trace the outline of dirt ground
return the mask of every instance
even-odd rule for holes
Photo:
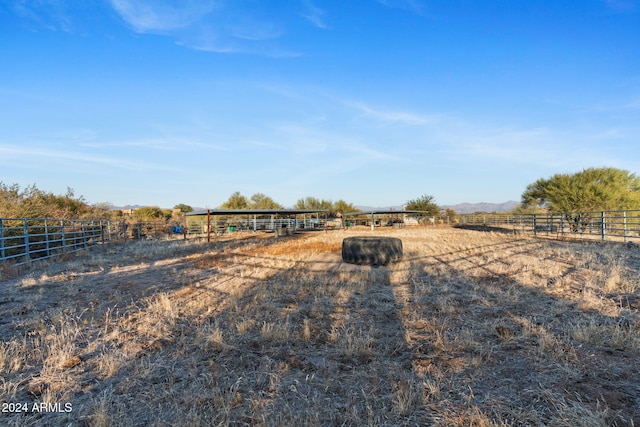
[[[144,241],[108,246],[46,264],[34,264],[24,271],[0,270],[0,425],[266,425],[299,425],[576,426],[640,426],[640,250],[634,245],[547,241],[504,233],[440,227],[381,228],[374,233],[402,238],[404,260],[383,268],[342,263],[340,251],[343,237],[372,234],[370,229],[304,233],[277,239],[268,234],[235,234],[212,241]]]

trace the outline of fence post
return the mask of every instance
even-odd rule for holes
[[[605,211],[602,211],[601,214],[601,236],[603,241],[605,241],[606,237],[606,233],[605,216]]]
[[[28,221],[27,219],[23,219],[23,232],[25,251],[25,261],[29,261],[30,259],[29,239],[28,228]]]
[[[623,240],[626,244],[627,238],[627,218],[626,211],[623,211]],[[1,225],[1,222],[0,224]],[[0,228],[1,230],[1,227]]]
[[[44,220],[45,237],[45,241],[46,257],[48,258],[51,256],[50,249],[49,228],[49,224],[47,219]]]
[[[187,240],[188,226],[187,215],[185,214],[187,213],[183,214],[183,224],[182,222],[183,228],[183,234],[184,240]]]
[[[64,220],[60,220],[61,238],[61,243],[63,254],[66,250],[65,235],[65,227]]]
[[[582,212],[580,212],[578,216],[578,224],[580,235],[581,241],[583,238],[583,231],[584,233],[582,217]]]
[[[537,236],[537,214],[533,214],[533,230],[534,236]]]
[[[560,216],[560,234],[563,238],[564,236],[564,213],[561,213]]]
[[[0,260],[5,259],[4,238],[3,221],[1,217],[0,220]]]

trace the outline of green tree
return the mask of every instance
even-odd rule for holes
[[[166,218],[165,212],[157,206],[144,206],[146,207],[139,208],[135,210],[133,215],[137,218],[144,221],[149,221],[153,220]]]
[[[93,213],[91,208],[87,203],[82,196],[76,197],[73,189],[67,186],[67,193],[63,196],[57,196],[50,193],[41,193],[39,197],[43,199],[44,204],[49,207],[54,212],[53,216],[60,218],[79,218],[91,213]]]
[[[540,179],[528,186],[522,196],[523,208],[542,207],[554,212],[589,211],[630,209],[640,209],[640,178],[628,171],[609,167],[603,168],[589,168],[575,174],[557,174],[548,179]]]
[[[18,217],[22,216],[18,213],[23,197],[18,184],[14,184],[8,185],[0,181],[0,217]]]
[[[251,196],[249,205],[251,209],[283,209],[283,206],[276,202],[270,197],[265,195],[262,193],[257,193]]]
[[[294,205],[294,209],[309,210],[313,210],[315,209],[328,211],[330,215],[334,215],[337,213],[355,212],[359,210],[354,207],[353,204],[347,202],[341,199],[335,202],[325,199],[320,199],[310,196],[298,200]]]
[[[429,195],[423,195],[423,196],[407,201],[405,207],[406,210],[416,210],[425,211],[431,216],[438,216],[440,210],[438,206],[435,202],[434,197]]]
[[[118,210],[114,210],[113,205],[109,202],[102,202],[91,205],[91,214],[84,214],[91,217],[91,219],[114,219],[118,217],[118,216],[122,216],[122,212]]]
[[[190,206],[185,204],[179,204],[174,206],[174,209],[179,209],[182,213],[186,213],[194,211],[192,210],[194,209]]]
[[[228,200],[219,206],[220,209],[226,209],[233,210],[248,209],[249,207],[249,203],[246,197],[242,195],[239,191],[235,191],[237,192],[232,193]]]
[[[359,212],[360,210],[354,207],[353,204],[347,202],[341,199],[332,204],[331,211],[330,209],[331,213],[339,213],[343,214],[351,212]]]
[[[516,207],[513,209],[511,213],[516,214],[536,214],[545,213],[546,209],[536,205],[525,206],[525,205],[521,203]]]
[[[333,205],[331,201],[323,199],[318,199],[314,197],[309,196],[299,200],[295,203],[294,208],[297,209],[305,209],[310,210],[314,209],[331,211]]]
[[[457,216],[457,214],[455,210],[450,208],[448,208],[445,210],[440,212],[440,217],[441,219],[446,221],[447,219],[450,221],[454,220]]]
[[[8,185],[0,182],[0,217],[37,218],[54,218],[67,219],[90,218],[104,218],[104,213],[102,208],[89,206],[82,196],[77,197],[72,189],[68,187],[65,195],[57,195],[41,190],[34,184],[21,189],[18,184]]]

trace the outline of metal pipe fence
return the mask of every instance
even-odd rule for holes
[[[114,242],[123,242],[129,240],[186,238],[182,226],[179,222],[159,220],[153,221],[97,220],[74,220],[47,218],[0,218],[0,263],[5,262],[15,266],[23,265],[32,261],[50,258],[67,253],[71,253],[101,245]]]
[[[0,262],[7,261],[15,265],[22,265],[34,260],[50,258],[59,255],[78,251],[124,238],[124,229],[122,221],[105,220],[72,220],[45,218],[0,218]]]
[[[540,235],[561,238],[569,238],[607,241],[640,242],[640,210],[616,210],[612,211],[580,212],[565,212],[538,214],[484,214],[462,215],[458,218],[461,225],[468,225],[493,227],[511,230],[514,232],[531,233],[536,236]]]
[[[267,231],[272,232],[285,230],[283,233],[287,231],[310,230],[322,230],[327,228],[327,221],[322,218],[317,219],[315,218],[293,219],[285,218],[245,218],[237,217],[235,218],[212,218],[208,220],[205,218],[191,219],[187,221],[187,227],[186,231],[188,236],[203,236],[207,235],[209,231],[215,235],[221,235],[231,232],[254,231]]]

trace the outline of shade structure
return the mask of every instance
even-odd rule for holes
[[[236,209],[229,210],[225,209],[212,209],[210,210],[198,211],[186,213],[187,216],[204,215],[222,216],[223,215],[295,215],[300,214],[323,213],[328,213],[328,210],[318,209],[306,209],[302,210],[298,209]]]

